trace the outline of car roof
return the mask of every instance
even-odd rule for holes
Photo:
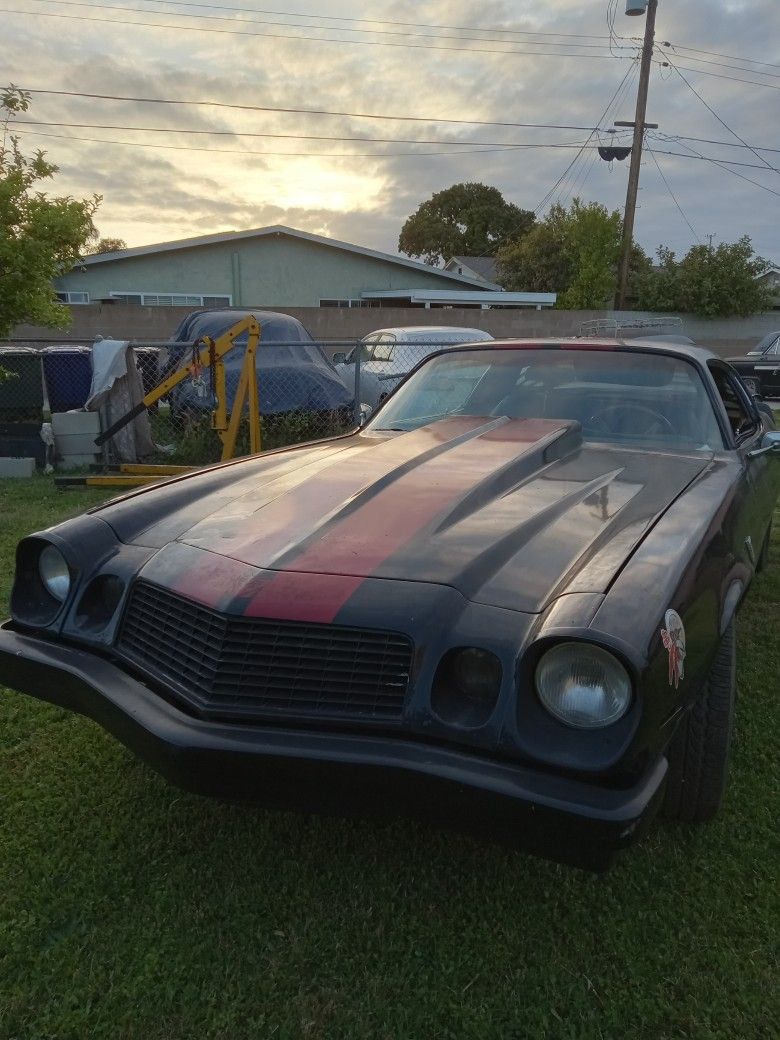
[[[554,338],[544,338],[522,339],[518,338],[459,344],[443,348],[449,351],[465,351],[471,349],[526,349],[533,348],[590,350],[601,351],[655,352],[689,359],[705,366],[709,360],[722,360],[712,351],[704,347],[679,341],[669,342],[660,342],[656,340],[592,338],[588,337]]]
[[[476,334],[480,336],[491,336],[483,330],[469,327],[422,325],[424,326],[408,326],[377,329],[366,335],[372,336],[383,334],[389,334],[400,336],[422,334],[420,335],[440,336],[450,334],[459,334],[463,333]]]

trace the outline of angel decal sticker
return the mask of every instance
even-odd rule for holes
[[[678,613],[672,609],[668,609],[665,614],[665,628],[661,628],[661,635],[664,646],[668,652],[669,664],[668,676],[669,686],[673,684],[676,690],[684,677],[684,662],[686,654],[686,640],[683,622]]]

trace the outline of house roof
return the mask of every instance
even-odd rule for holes
[[[555,305],[557,297],[556,293],[509,292],[492,290],[482,282],[477,289],[462,290],[448,289],[413,288],[396,290],[363,290],[360,298],[386,300],[395,299],[408,300],[412,303],[427,303],[451,305],[484,303],[492,307],[551,307]]]
[[[79,266],[88,266],[150,255],[255,238],[283,235],[395,264],[415,271],[428,273],[469,286],[484,286],[484,281],[420,263],[400,256],[386,253],[282,225],[274,225],[266,227],[242,231],[232,231],[91,255],[84,258]]]
[[[492,284],[496,284],[496,279],[497,273],[496,262],[493,257],[479,256],[453,256],[444,268],[451,271],[453,267],[462,266],[466,266],[471,270],[475,272],[479,277]]]

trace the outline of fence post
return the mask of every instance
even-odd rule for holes
[[[356,426],[360,426],[362,417],[361,400],[361,375],[362,353],[362,342],[358,341],[353,350],[354,355],[356,359],[355,364],[355,370],[354,391],[355,395],[354,406],[354,420]]]

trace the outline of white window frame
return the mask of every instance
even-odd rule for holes
[[[88,305],[90,302],[90,297],[88,292],[81,291],[55,290],[55,294],[62,303],[75,306],[80,305]]]
[[[334,309],[347,309],[370,306],[370,302],[359,298],[344,298],[331,297],[327,298],[319,298],[319,308],[327,307]]]
[[[153,291],[129,291],[115,290],[109,292],[109,298],[126,297],[138,298],[141,306],[205,306],[204,299],[209,298],[220,298],[228,302],[217,305],[230,307],[234,304],[232,294],[224,292],[177,292]],[[147,302],[149,298],[156,298],[170,296],[173,301],[178,298],[184,301],[191,301],[195,300],[198,302],[188,302],[165,304]]]

